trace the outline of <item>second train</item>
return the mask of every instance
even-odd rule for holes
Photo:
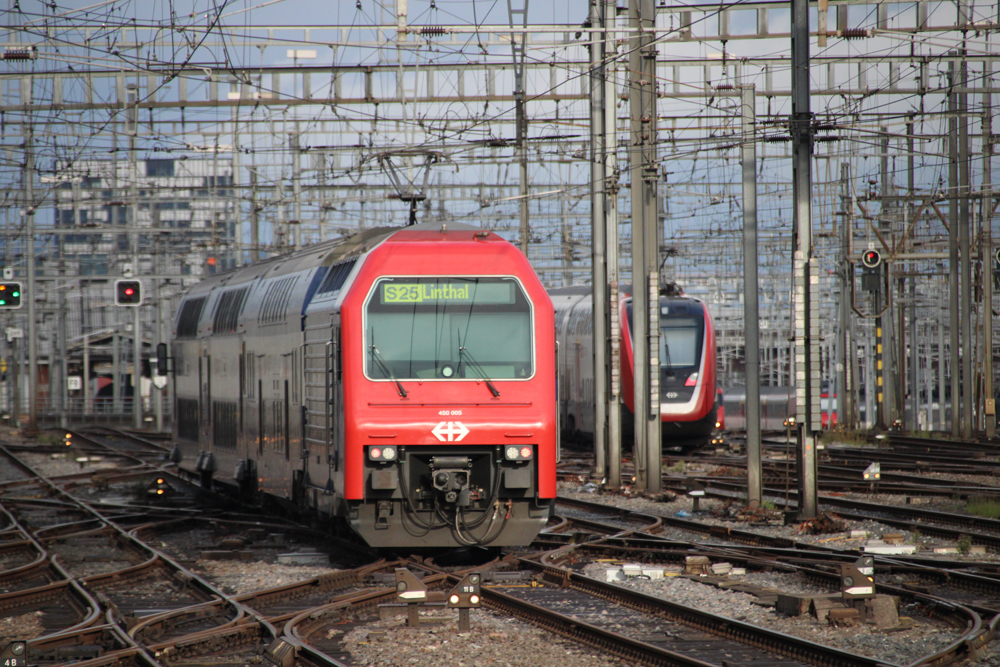
[[[688,450],[709,442],[719,420],[715,332],[711,315],[705,303],[699,299],[671,293],[659,295],[660,325],[660,406],[661,430],[664,450]],[[556,334],[559,346],[559,408],[563,431],[571,437],[592,438],[594,432],[593,297],[591,287],[579,286],[549,290],[555,309]],[[627,285],[617,305],[620,325],[621,351],[621,398],[623,405],[623,446],[628,447],[632,440],[633,392],[632,299]]]

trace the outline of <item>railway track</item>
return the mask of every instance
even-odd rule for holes
[[[164,473],[163,447],[93,430],[73,436],[78,452],[117,463],[97,471],[67,472],[64,465],[38,470],[39,452],[0,448],[16,472],[0,480],[0,608],[5,616],[26,616],[40,612],[43,622],[29,642],[33,665],[113,665],[256,664],[337,666],[351,661],[350,631],[375,627],[381,616],[400,612],[392,579],[394,568],[407,566],[435,590],[450,590],[466,570],[440,567],[423,559],[378,560],[356,565],[333,563],[325,574],[237,591],[231,579],[203,566],[205,554],[230,559],[239,570],[274,561],[283,550],[300,549],[307,555],[323,548],[321,536],[307,527],[272,521],[263,515],[234,513],[227,507],[208,508],[180,490],[173,505],[158,505],[134,493],[150,475]],[[581,574],[572,558],[644,553],[646,558],[679,559],[696,549],[752,564],[817,570],[816,578],[835,576],[819,562],[843,558],[789,540],[560,498],[558,512],[531,557],[513,556],[475,568],[485,574],[482,614],[510,615],[598,653],[639,665],[729,665],[760,664],[849,666],[885,663],[690,608]],[[993,630],[982,619],[976,596],[995,594],[1000,577],[961,575],[901,560],[891,565],[894,572],[912,576],[905,594],[941,605],[940,613],[969,626],[965,643],[934,662],[947,665],[979,649]],[[681,530],[712,540],[698,545],[655,536]],[[944,593],[958,587],[948,579],[964,581],[967,605],[945,601]]]
[[[828,587],[831,592],[840,590],[839,564],[855,561],[858,555],[804,545],[794,549],[721,545],[663,540],[651,535],[634,535],[626,537],[601,538],[581,544],[568,545],[543,555],[539,560],[546,566],[561,563],[568,567],[561,568],[563,578],[578,578],[579,563],[586,558],[605,561],[612,560],[681,566],[690,555],[699,555],[740,565],[750,570],[769,570],[776,568],[799,573]],[[935,656],[934,660],[946,664],[981,655],[984,645],[996,637],[1000,614],[997,580],[991,578],[907,562],[908,559],[878,558],[876,571],[878,589],[901,597],[910,604],[938,617],[947,616],[949,624],[955,628],[968,630]],[[621,520],[621,509],[573,500],[570,505],[589,507],[595,515],[605,512],[609,531]],[[599,581],[588,581],[588,585],[605,589],[610,585]],[[836,664],[837,658],[826,658],[827,662],[814,664]],[[934,582],[923,586],[920,581]],[[758,640],[756,645],[767,645]]]

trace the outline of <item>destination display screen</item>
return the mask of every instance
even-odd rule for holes
[[[511,280],[498,279],[484,280],[455,280],[439,279],[426,281],[422,280],[403,282],[387,281],[380,283],[378,287],[379,303],[383,305],[406,305],[415,304],[426,305],[449,304],[504,305],[515,304],[515,283]]]

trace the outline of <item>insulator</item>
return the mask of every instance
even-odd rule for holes
[[[33,47],[11,47],[4,50],[3,57],[4,60],[18,61],[33,60],[37,58],[37,48],[32,46]]]

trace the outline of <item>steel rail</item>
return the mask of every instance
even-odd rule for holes
[[[807,548],[811,546],[786,538],[761,535],[747,531],[738,530],[727,526],[710,526],[686,519],[661,515],[656,515],[664,525],[698,534],[707,535],[715,538],[749,545],[758,546],[793,548]],[[605,504],[569,498],[559,495],[556,499],[556,505],[563,504],[568,506],[582,508],[597,512],[620,515],[624,510]]]
[[[614,602],[639,609],[646,613],[666,613],[667,616],[719,636],[779,652],[768,643],[757,643],[758,637],[749,642],[734,636],[717,633],[710,622],[696,618],[692,624],[686,620],[674,618],[674,614],[683,614],[693,610],[654,596],[648,596],[611,583],[602,582],[559,566],[554,560],[568,557],[572,551],[608,550],[604,540],[597,542],[566,546],[539,559],[520,559],[534,567],[543,569],[543,576],[562,586],[577,587],[584,591]],[[964,633],[948,646],[933,656],[922,659],[916,663],[930,667],[937,667],[979,657],[987,643],[997,637],[996,629],[1000,616],[995,609],[978,608],[994,616],[992,624],[984,628],[980,614],[970,605],[959,604],[939,597],[885,584],[879,584],[880,589],[933,606],[939,618],[943,618],[956,628],[966,629]],[[798,640],[806,643],[787,656],[814,664],[828,666],[843,663],[825,661],[822,655],[810,655],[806,649],[810,646],[820,646],[805,640]],[[796,565],[786,564],[792,568],[803,572],[809,576],[839,586],[840,576],[839,571],[827,571]],[[722,620],[719,629],[729,632],[731,619],[724,617],[714,617]],[[726,558],[731,559],[740,549],[724,549]],[[710,553],[716,548],[700,545],[700,553]],[[673,554],[680,558],[693,552],[689,550]],[[634,594],[639,602],[630,602],[627,597]],[[853,655],[836,649],[828,649],[840,654]],[[699,611],[710,620],[714,615]],[[646,554],[658,550],[646,548]],[[771,632],[748,626],[759,632]],[[651,600],[656,602],[652,608],[648,607]]]
[[[617,634],[587,623],[503,593],[493,588],[481,588],[483,604],[490,608],[508,615],[520,618],[553,633],[612,654],[622,659],[645,665],[653,665],[657,667],[717,667],[712,664]]]
[[[918,530],[922,533],[956,540],[965,535],[969,536],[974,544],[984,545],[1000,552],[1000,521],[965,515],[952,515],[931,510],[883,506],[833,497],[826,495],[819,495],[819,503],[844,507],[863,505],[870,511],[879,513],[883,516],[874,516],[837,510],[838,516],[858,521],[874,521],[898,528]],[[730,484],[718,482],[709,477],[697,479],[706,485],[705,494],[720,498],[731,499],[745,489],[745,485]],[[961,525],[963,528],[949,528],[920,521],[936,515],[941,520],[948,520],[954,525]],[[765,493],[781,502],[781,498],[785,493],[784,489],[766,488]],[[914,521],[884,516],[884,514],[895,513],[916,517]],[[971,528],[989,526],[997,533],[993,534],[975,531]],[[729,492],[713,491],[712,486],[717,489],[729,487]],[[792,497],[797,497],[797,491],[791,489],[788,494]]]
[[[19,461],[21,465],[33,475],[37,477],[55,493],[64,496],[79,508],[111,526],[122,539],[149,554],[150,558],[144,563],[120,571],[87,577],[83,580],[90,585],[99,584],[104,581],[118,579],[147,569],[158,563],[162,563],[177,576],[177,572],[188,582],[192,583],[210,596],[224,601],[244,616],[256,619],[257,615],[218,589],[205,579],[191,572],[169,557],[145,543],[88,504],[72,496],[29,466]],[[18,459],[1,444],[0,452],[15,460]],[[100,614],[101,606],[91,599],[95,617]],[[80,589],[79,584],[63,571],[71,586]],[[263,619],[258,619],[265,627],[273,627]],[[51,561],[55,567],[59,567],[54,557]]]

